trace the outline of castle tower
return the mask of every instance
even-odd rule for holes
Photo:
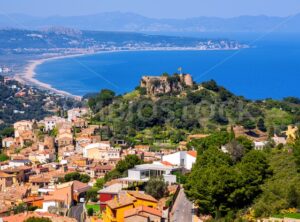
[[[185,74],[184,77],[184,81],[186,85],[191,87],[192,85],[193,87],[193,82],[192,78],[190,74]]]

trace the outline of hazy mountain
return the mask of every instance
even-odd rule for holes
[[[99,14],[80,16],[73,16],[65,17],[61,16],[43,17],[34,17],[20,14],[0,15],[0,28],[9,27],[27,29],[41,29],[53,26],[61,26],[84,30],[122,31],[147,32],[264,32],[268,31],[289,32],[300,32],[300,14],[289,17],[250,16],[243,16],[231,18],[202,17],[183,19],[157,19],[149,18],[133,13],[109,12]]]

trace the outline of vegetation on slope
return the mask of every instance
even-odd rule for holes
[[[212,80],[185,89],[179,93],[165,94],[154,97],[147,95],[145,89],[138,86],[134,93],[130,93],[123,96],[116,96],[115,93],[109,90],[103,90],[97,95],[89,99],[89,105],[95,114],[91,121],[105,125],[114,139],[122,139],[132,144],[138,143],[154,145],[157,143],[163,143],[176,144],[181,141],[186,139],[188,134],[199,133],[208,133],[227,128],[233,125],[241,125],[251,133],[255,135],[256,128],[260,133],[270,132],[274,132],[280,135],[281,131],[286,129],[288,124],[298,123],[300,116],[300,107],[297,98],[290,98],[280,101],[269,99],[262,101],[251,101],[242,97],[236,96]]]

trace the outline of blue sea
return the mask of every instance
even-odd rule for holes
[[[41,81],[49,84],[58,89],[66,91],[76,95],[83,95],[93,92],[97,92],[105,88],[113,90],[118,94],[122,94],[133,90],[139,83],[141,76],[146,75],[159,75],[166,72],[171,74],[177,72],[178,68],[182,67],[184,73],[190,73],[196,82],[200,82],[212,79],[216,80],[220,84],[236,94],[251,99],[257,99],[272,98],[279,99],[289,96],[293,96],[300,97],[300,40],[299,35],[272,35],[258,34],[250,36],[241,34],[233,36],[225,36],[251,45],[251,48],[234,51],[156,51],[122,52],[105,53],[72,58],[59,59],[46,62],[36,68],[37,73],[36,78]]]

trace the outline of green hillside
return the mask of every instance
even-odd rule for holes
[[[175,84],[177,74],[167,77],[168,85],[153,81],[153,84],[150,86],[152,91],[159,92],[167,87],[170,88],[167,93],[161,93],[149,94],[145,87],[138,86],[135,91],[126,94],[122,96],[118,96],[113,92],[109,90],[103,90],[95,96],[90,98],[88,104],[95,114],[91,121],[107,126],[106,128],[114,139],[122,139],[132,143],[140,143],[153,145],[157,142],[175,144],[186,139],[187,135],[198,133],[208,133],[222,130],[234,125],[239,125],[243,126],[246,132],[254,138],[260,134],[277,133],[279,136],[284,129],[290,124],[294,124],[299,122],[300,115],[300,103],[298,98],[286,98],[281,101],[270,99],[262,101],[252,101],[240,96],[235,95],[223,87],[218,85],[213,80],[199,84],[194,83],[193,86],[186,86],[182,83],[182,87]]]

